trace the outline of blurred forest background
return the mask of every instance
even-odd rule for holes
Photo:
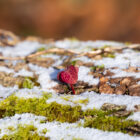
[[[82,40],[94,40],[98,39],[111,40],[121,41],[140,42],[140,0],[0,0],[0,28],[12,31],[17,34],[23,36],[31,35],[35,36],[39,36],[44,38],[48,38],[61,39],[67,37],[75,37]]]

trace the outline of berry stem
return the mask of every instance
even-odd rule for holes
[[[72,84],[70,84],[73,94],[75,94],[75,92],[74,88]]]

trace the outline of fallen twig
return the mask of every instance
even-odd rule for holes
[[[136,49],[140,49],[140,44],[132,44],[134,45],[124,46],[126,47],[122,47],[112,48],[114,47],[105,48],[104,50],[100,49],[95,50],[97,51],[83,52],[84,53],[80,52],[77,52],[73,50],[68,50],[59,48],[55,48],[46,50],[39,52],[37,52],[33,54],[27,55],[29,56],[21,57],[8,57],[0,56],[0,60],[12,60],[10,61],[17,60],[27,60],[31,58],[35,57],[48,53],[52,53],[67,54],[71,54],[79,56],[77,57],[82,56],[86,56],[93,57],[97,55],[102,54],[104,52],[111,52],[116,50],[127,49],[125,48]]]

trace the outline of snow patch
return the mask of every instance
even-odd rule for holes
[[[91,85],[97,85],[99,82],[99,78],[93,78],[93,76],[88,74],[90,72],[90,68],[84,67],[85,66],[80,66],[79,69],[78,76],[78,80],[81,81],[87,82]]]

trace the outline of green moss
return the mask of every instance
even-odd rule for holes
[[[26,113],[32,113],[37,115],[46,116],[48,121],[52,121],[54,120],[62,122],[75,122],[80,119],[81,113],[82,111],[80,106],[72,107],[69,105],[62,105],[55,102],[50,103],[46,103],[46,99],[45,97],[39,98],[35,98],[25,99],[19,98],[15,96],[9,96],[8,98],[1,102],[0,103],[0,111],[2,111],[3,112],[2,117],[8,116],[12,116],[17,113],[17,114]]]
[[[7,129],[11,131],[14,131],[16,129],[12,126],[9,126]]]
[[[40,120],[40,123],[46,123],[47,121],[47,119],[43,120]]]
[[[73,42],[73,41],[76,42],[74,41],[79,41],[76,37],[72,37],[67,39]]]
[[[71,61],[70,64],[75,66],[77,61],[78,60],[73,60],[75,61]]]
[[[31,89],[35,86],[40,86],[40,85],[37,81],[37,79],[30,77],[25,77],[25,79],[22,84],[21,86],[20,84],[20,88],[26,88]]]
[[[76,138],[74,136],[72,140],[84,140],[81,138]]]
[[[115,58],[115,55],[112,53],[111,53],[107,55],[107,57],[114,58]]]
[[[42,47],[38,49],[37,52],[44,51],[45,49],[45,47]]]
[[[135,124],[135,122],[131,120],[125,120],[121,118],[118,118],[114,116],[107,116],[103,117],[99,116],[98,117],[94,116],[96,117],[88,118],[89,117],[85,118],[85,120],[84,127],[88,127],[100,129],[104,131],[113,131],[126,133],[127,132],[127,128],[131,126],[134,126]]]
[[[52,97],[52,93],[44,92],[43,93],[43,98],[47,100],[48,99]]]
[[[45,134],[50,131],[46,128],[45,127],[42,131],[43,134]]]
[[[112,47],[109,45],[104,45],[104,46],[99,49],[104,49]]]
[[[95,71],[98,70],[103,70],[105,67],[103,63],[102,65],[93,66],[92,65],[91,70]]]
[[[83,126],[81,122],[78,122],[77,125],[77,127],[82,127]]]
[[[96,51],[98,49],[96,48],[92,48],[92,51]],[[88,47],[86,48],[90,48],[92,47]]]
[[[87,99],[80,99],[72,102],[77,103],[84,104],[84,105],[88,104],[89,101],[87,97]]]
[[[81,108],[81,106],[77,106],[73,107],[69,105],[64,105],[56,103],[57,102],[47,103],[46,101],[49,97],[50,96],[46,96],[41,98],[28,98],[30,99],[19,98],[13,95],[11,96],[10,96],[6,99],[0,102],[0,112],[2,112],[1,118],[2,117],[8,116],[12,116],[15,114],[28,113],[32,113],[36,115],[46,116],[47,120],[44,120],[39,123],[44,123],[47,121],[54,121],[54,120],[62,122],[67,122],[72,123],[77,121],[81,119],[85,119],[84,127],[91,127],[103,130],[110,131],[120,131],[125,133],[127,128],[134,125],[137,122],[129,120],[125,120],[125,118],[121,118],[113,116],[113,113],[110,111],[106,111],[95,109],[89,109],[85,111],[84,112]]]
[[[63,100],[71,102],[75,104],[79,104],[78,103],[86,105],[89,101],[88,97],[87,99],[82,99],[76,100],[74,101],[70,99],[73,97],[69,96],[62,96],[61,99],[63,99]]]
[[[60,98],[66,101],[71,101],[72,103],[71,96],[64,96],[66,97],[62,96]]]
[[[131,42],[125,42],[125,45],[128,46],[132,44]]]
[[[32,125],[24,125],[26,126],[19,125],[16,131],[13,133],[9,135],[4,135],[0,140],[49,140],[49,138],[43,136],[39,136],[36,131],[38,129],[36,128]]]
[[[95,108],[93,109],[89,109],[83,112],[83,114],[84,118],[86,116],[95,117],[96,116],[101,117],[105,117],[106,115],[110,115],[110,112],[96,109]]]
[[[32,88],[34,87],[34,83],[28,78],[25,78],[24,82],[23,83],[23,88],[33,89]]]
[[[97,65],[97,68],[102,69],[104,69],[105,65],[104,67],[104,64],[100,65]]]
[[[115,54],[113,52],[111,53],[103,54],[100,56],[105,57],[115,58]]]

